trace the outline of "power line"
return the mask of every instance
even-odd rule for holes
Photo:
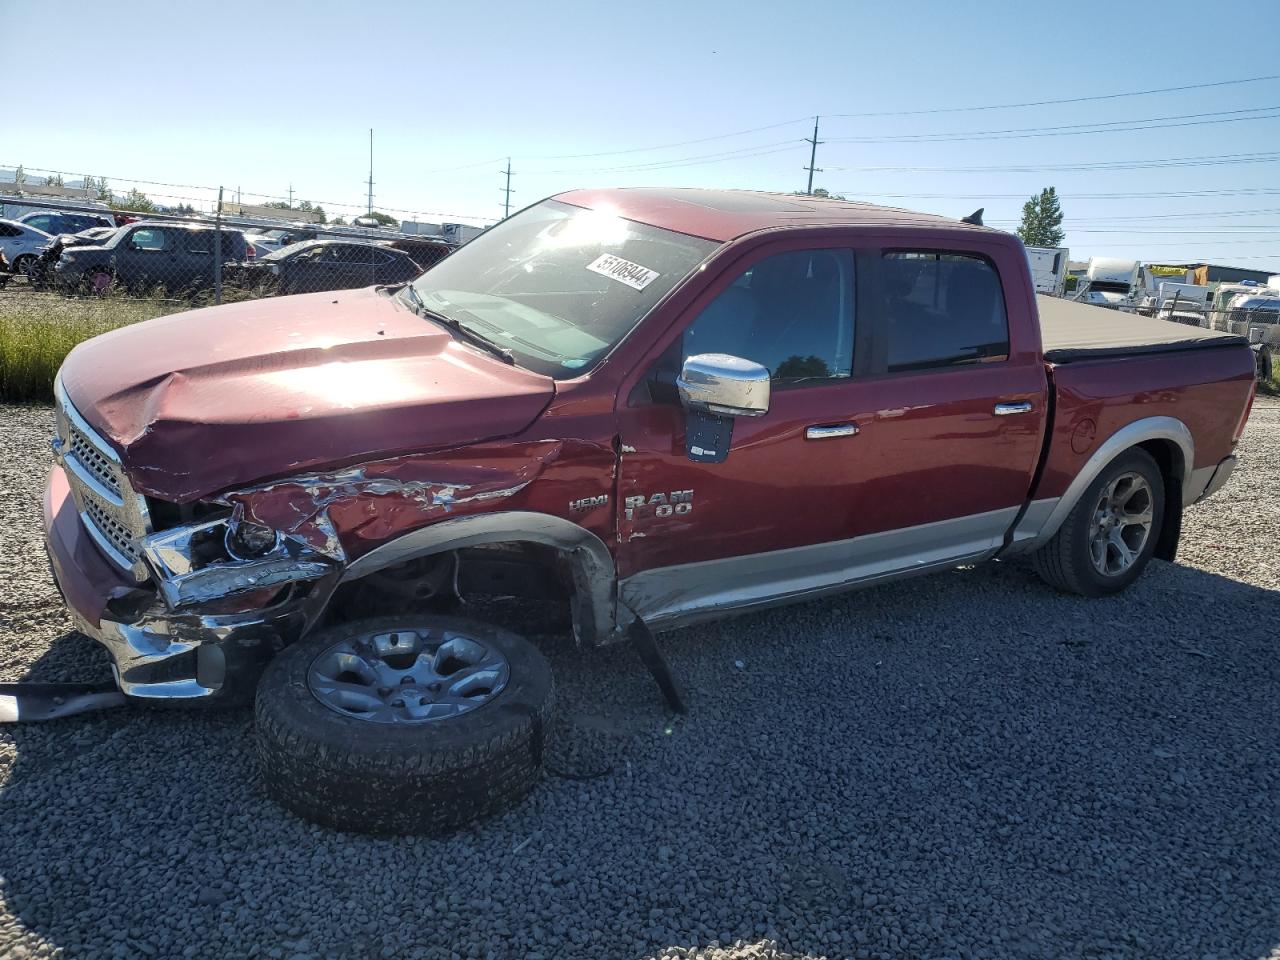
[[[912,110],[895,110],[842,114],[828,114],[829,118],[861,118],[887,116],[903,116],[1011,109],[1093,102],[1192,90],[1262,82],[1280,79],[1280,74],[1254,77],[1109,94],[1016,103],[994,104],[961,107],[935,108]]]
[[[1102,101],[1167,93],[1248,84],[1280,79],[1278,74],[1229,80],[1090,96],[1020,103],[978,105],[961,107],[900,110],[838,114],[826,114],[829,119],[845,119],[890,116],[910,116],[983,111]],[[528,160],[553,160],[588,159],[662,150],[716,141],[789,126],[806,122],[808,117],[800,117],[757,127],[692,139],[592,153],[529,156],[522,158]],[[504,159],[499,157],[456,166],[423,171],[427,173],[451,172],[484,166]]]
[[[830,142],[869,143],[917,143],[996,140],[1088,135],[1186,127],[1280,118],[1280,105],[1273,106],[1130,120],[988,131],[968,131],[953,133],[909,134],[878,137],[857,137],[831,138]],[[1196,119],[1192,118],[1220,118],[1216,119]],[[1257,114],[1251,117],[1242,114]]]
[[[794,148],[802,140],[785,140],[767,144],[761,144],[739,148],[729,151],[620,166],[593,168],[573,168],[545,170],[525,171],[527,173],[546,175],[628,172],[651,170],[673,169],[678,167],[730,161],[774,154]]]
[[[1088,162],[1063,164],[953,167],[876,166],[852,167],[833,167],[828,169],[866,172],[983,173],[1017,172],[1038,173],[1042,172],[1129,170],[1160,168],[1234,165],[1252,163],[1271,163],[1280,161],[1280,150],[1248,154],[1232,154],[1135,160]]]

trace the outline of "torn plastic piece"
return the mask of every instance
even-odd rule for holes
[[[0,722],[8,723],[49,720],[97,710],[119,707],[127,704],[127,698],[111,683],[92,684],[84,683],[8,682],[0,684]]]

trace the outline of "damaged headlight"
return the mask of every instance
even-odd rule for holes
[[[268,526],[250,521],[233,517],[228,523],[223,543],[228,553],[233,559],[245,561],[261,558],[278,547],[280,540],[278,532]]]
[[[209,604],[232,595],[318,579],[335,571],[339,566],[334,559],[319,553],[297,538],[284,535],[264,525],[234,515],[155,533],[143,541],[143,556],[154,575],[159,590],[169,608],[200,604]]]

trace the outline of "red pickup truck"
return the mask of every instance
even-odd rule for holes
[[[976,561],[1026,556],[1052,587],[1094,597],[1127,587],[1152,557],[1174,559],[1183,510],[1226,482],[1254,394],[1254,360],[1244,339],[1035,296],[1024,249],[1016,237],[968,222],[817,198],[723,191],[623,189],[569,192],[534,205],[497,225],[408,285],[247,302],[152,320],[81,344],[58,376],[56,459],[44,501],[49,554],[77,626],[106,646],[127,696],[171,703],[255,697],[259,746],[267,789],[293,810],[325,824],[382,832],[444,829],[497,809],[529,790],[540,772],[553,696],[549,665],[526,639],[466,615],[479,595],[529,595],[562,603],[579,644],[589,645]]]

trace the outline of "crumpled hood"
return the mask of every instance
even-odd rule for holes
[[[320,466],[332,467],[404,453],[444,448],[513,435],[532,423],[554,396],[553,380],[504,363],[456,340],[447,330],[419,317],[392,297],[371,288],[254,301],[182,313],[129,326],[80,344],[69,354],[59,375],[64,392],[79,413],[121,453],[126,473],[138,491],[179,503]]]

